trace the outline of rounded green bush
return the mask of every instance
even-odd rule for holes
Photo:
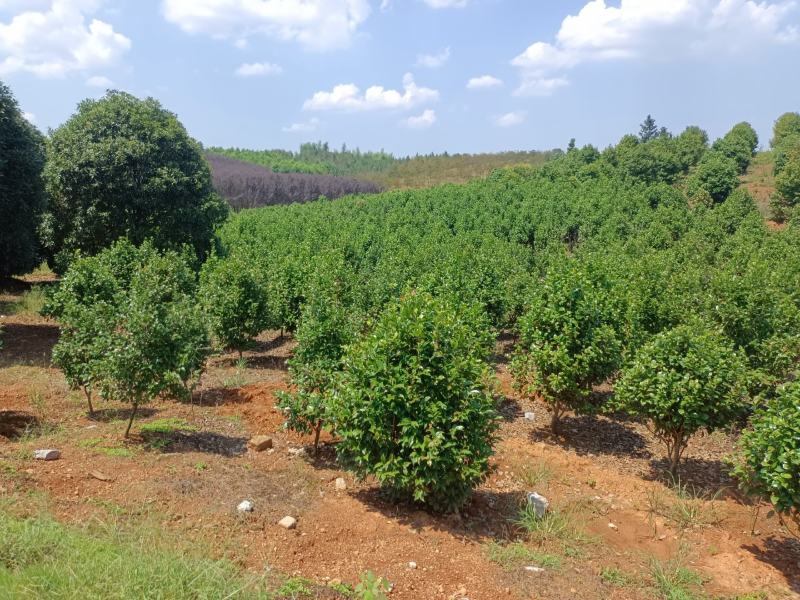
[[[705,155],[696,169],[687,181],[687,190],[692,197],[705,192],[717,203],[724,201],[731,192],[737,187],[739,182],[737,165],[734,159],[728,157],[718,151],[709,151]]]
[[[615,386],[614,406],[636,416],[644,417],[649,421],[655,434],[667,447],[670,473],[676,477],[680,460],[691,436],[701,429],[711,431],[726,426],[744,411],[743,390],[745,363],[726,338],[693,324],[680,326],[657,335],[639,350]]]
[[[762,495],[768,499],[779,513],[788,515],[800,526],[800,382],[795,381],[778,388],[776,395],[763,407],[757,411],[751,421],[751,427],[743,433],[740,441],[741,457],[734,471],[748,491]]]
[[[341,456],[362,476],[372,475],[397,498],[413,499],[439,511],[455,510],[466,501],[472,489],[482,481],[488,471],[498,417],[493,399],[487,388],[489,374],[486,360],[492,343],[486,318],[480,310],[420,292],[411,292],[386,308],[369,334],[359,342],[349,347],[343,358],[343,374],[332,399]]]

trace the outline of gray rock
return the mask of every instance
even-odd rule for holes
[[[244,500],[237,506],[237,510],[240,514],[254,512],[254,504],[248,500]]]
[[[34,451],[34,459],[39,460],[50,461],[59,459],[61,454],[59,450],[55,449],[40,449]]]
[[[295,529],[297,524],[297,520],[293,517],[289,516],[286,516],[280,520],[278,524],[288,530]]]
[[[524,419],[528,421],[535,421],[535,413],[533,412],[525,412],[524,415]]]
[[[530,492],[527,497],[528,505],[533,508],[537,518],[543,518],[549,507],[549,501],[543,496],[535,492]]]

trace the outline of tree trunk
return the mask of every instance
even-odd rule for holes
[[[314,439],[315,457],[319,452],[319,440],[323,423],[322,420],[319,420],[316,426],[315,431],[315,441]]]
[[[561,429],[561,419],[563,415],[563,408],[560,402],[558,402],[552,405],[551,428],[552,432],[558,434]]]
[[[83,390],[86,396],[87,401],[89,410],[89,415],[90,417],[94,416],[94,411],[91,396],[91,392],[88,387],[83,387]]]
[[[682,455],[685,446],[683,432],[674,433],[672,439],[668,444],[669,472],[674,483],[679,482],[679,468]]]
[[[127,440],[129,438],[129,434],[133,423],[138,406],[138,401],[133,403],[133,405],[127,427],[124,436]]]

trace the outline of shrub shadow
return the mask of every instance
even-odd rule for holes
[[[195,404],[199,406],[214,406],[237,405],[249,403],[251,400],[247,394],[239,387],[214,387],[194,392],[191,398],[181,398],[177,401],[184,404]]]
[[[474,492],[468,502],[459,512],[451,514],[437,514],[431,512],[421,505],[406,501],[396,502],[381,488],[376,486],[354,492],[353,496],[373,511],[417,532],[424,530],[431,530],[446,533],[454,537],[478,543],[511,541],[519,538],[519,528],[512,522],[525,501],[525,494],[521,492],[499,492],[478,489]]]
[[[267,356],[259,355],[254,356],[247,356],[247,364],[248,368],[274,370],[288,371],[288,357],[268,355]]]
[[[4,437],[10,440],[16,440],[35,428],[39,427],[40,423],[38,418],[31,414],[26,412],[13,410],[2,410],[0,413],[0,437]]]
[[[227,457],[236,457],[244,455],[247,450],[247,438],[238,436],[229,436],[210,431],[196,432],[173,431],[165,433],[144,431],[139,434],[141,439],[151,448],[159,451],[175,453],[192,452],[199,452]]]
[[[561,430],[558,436],[554,435],[549,429],[536,429],[531,432],[531,438],[535,441],[553,441],[565,448],[571,449],[580,455],[595,454],[602,454],[643,459],[653,458],[647,447],[647,439],[639,433],[624,424],[621,419],[598,416],[587,416],[583,415],[563,417],[561,424]]]
[[[791,591],[800,594],[800,541],[792,538],[771,536],[763,541],[763,548],[756,545],[745,545],[741,547],[752,554],[756,559],[771,566],[783,574]]]
[[[517,400],[502,395],[498,400],[497,405],[497,409],[504,422],[513,422],[522,416],[522,411],[520,405]]]
[[[102,409],[95,409],[92,415],[86,414],[87,418],[92,421],[106,423],[117,421],[125,421],[129,419],[131,414],[131,408],[106,408]],[[158,413],[158,409],[147,407],[139,407],[136,412],[136,418],[145,418],[153,416]]]
[[[676,482],[669,472],[669,461],[664,457],[650,459],[649,464],[650,472],[643,477],[651,481],[658,481],[672,488],[677,484],[699,495],[713,495],[719,498],[730,498],[743,502],[742,496],[738,494],[735,480],[729,476],[725,463],[721,460],[690,457],[683,458],[680,463],[678,480]]]
[[[3,346],[0,350],[0,368],[15,366],[31,366],[43,368],[50,368],[52,358],[52,350],[59,338],[59,327],[55,324],[3,323]]]

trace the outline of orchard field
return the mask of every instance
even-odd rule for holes
[[[359,193],[373,190],[362,173],[396,174],[431,186],[382,182],[388,191],[238,210],[213,177],[203,149],[159,103],[116,92],[83,103],[65,124],[44,136],[23,120],[8,89],[3,87],[4,197],[0,307],[0,598],[302,598],[493,599],[497,598],[766,599],[800,597],[800,384],[800,235],[796,205],[800,197],[800,114],[781,115],[768,142],[744,122],[713,143],[698,126],[672,134],[647,117],[639,132],[602,151],[591,147],[485,158],[461,156],[457,175],[436,172],[450,157],[396,161],[384,153],[335,152],[315,144],[296,154],[213,149],[260,171],[241,185],[255,195],[336,185],[346,175]],[[36,450],[58,450],[55,460],[36,459]]]

